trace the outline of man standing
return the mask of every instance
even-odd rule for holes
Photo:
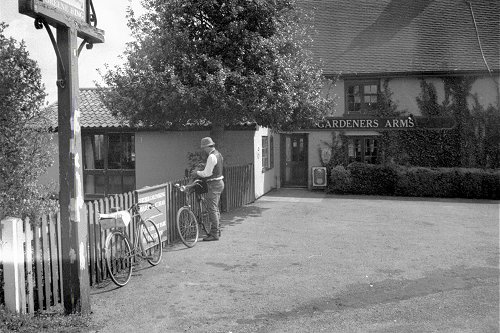
[[[207,241],[215,241],[219,240],[219,228],[220,218],[219,203],[221,194],[224,188],[224,184],[222,172],[223,172],[223,156],[214,148],[215,144],[210,137],[206,137],[201,140],[201,147],[208,155],[204,170],[200,171],[193,170],[191,175],[197,177],[202,177],[206,181],[208,190],[206,197],[207,208],[210,222],[211,222],[211,227],[210,234],[202,240]]]

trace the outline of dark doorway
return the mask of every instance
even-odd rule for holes
[[[281,134],[281,185],[284,187],[307,187],[308,175],[307,171],[308,169],[308,141],[307,134]]]

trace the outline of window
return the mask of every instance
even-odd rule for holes
[[[269,144],[268,140],[268,136],[263,136],[262,139],[262,170],[263,172],[269,169],[269,149],[268,144]]]
[[[351,137],[348,141],[348,153],[349,163],[354,162],[361,162],[365,163],[376,164],[380,163],[381,159],[380,150],[380,142],[378,138],[374,137]]]
[[[270,165],[270,169],[274,168],[274,141],[273,136],[270,137],[269,148],[270,153],[269,155]]]
[[[379,87],[378,82],[376,81],[351,82],[347,81],[345,85],[346,93],[346,109],[347,113],[369,113],[374,111],[377,107]]]
[[[83,149],[83,160],[84,168],[83,172],[84,180],[84,190],[86,199],[93,199],[112,194],[129,192],[135,189],[135,135],[132,133],[114,133],[91,133],[82,135]]]
[[[267,170],[274,168],[274,141],[273,136],[263,136],[262,139],[262,171],[264,172]]]

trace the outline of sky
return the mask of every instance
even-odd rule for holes
[[[136,14],[142,13],[140,0],[93,0],[97,18],[97,28],[104,30],[105,43],[95,44],[90,51],[84,47],[81,52],[78,63],[79,69],[79,88],[95,87],[95,81],[101,82],[97,69],[104,70],[105,63],[112,67],[123,63],[123,58],[119,57],[123,54],[127,42],[131,40],[130,31],[126,24],[126,9],[130,5]],[[0,20],[10,25],[4,32],[9,37],[13,37],[19,42],[24,40],[31,59],[36,60],[42,72],[42,81],[48,94],[46,101],[50,104],[57,101],[57,58],[46,29],[37,30],[34,26],[34,19],[18,12],[18,0],[0,0]],[[54,37],[57,29],[51,27]],[[83,41],[78,38],[78,45]]]

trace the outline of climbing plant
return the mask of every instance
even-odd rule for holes
[[[452,129],[427,129],[423,128],[382,132],[380,138],[382,155],[382,161],[402,165],[428,167],[500,168],[500,114],[498,108],[491,105],[485,108],[479,101],[477,94],[471,94],[471,88],[477,77],[447,77],[442,78],[444,85],[444,100],[439,104],[436,88],[432,83],[422,79],[420,83],[421,92],[415,99],[421,115],[425,117],[452,117],[457,125]],[[380,117],[397,117],[410,116],[407,110],[401,110],[393,98],[393,94],[389,87],[389,79],[385,79],[382,84],[383,89],[379,92],[375,116]],[[347,165],[348,139],[342,132],[333,132],[332,143],[328,145],[332,152],[332,158],[328,166]]]
[[[384,161],[405,165],[433,167],[471,167],[494,168],[500,167],[500,114],[498,109],[490,105],[486,108],[480,104],[477,94],[471,95],[471,88],[477,77],[444,77],[443,79],[445,90],[444,100],[438,104],[437,92],[435,87],[432,83],[422,80],[420,84],[421,91],[416,101],[422,116],[429,117],[452,117],[457,125],[452,129],[417,129],[394,131],[382,132],[382,148],[384,156]],[[397,117],[407,115],[406,111],[399,110],[397,105],[392,99],[392,93],[387,85],[389,81],[385,80],[383,86],[384,88],[379,95],[377,110],[377,116],[384,117]],[[472,108],[469,108],[468,98],[473,98]]]

